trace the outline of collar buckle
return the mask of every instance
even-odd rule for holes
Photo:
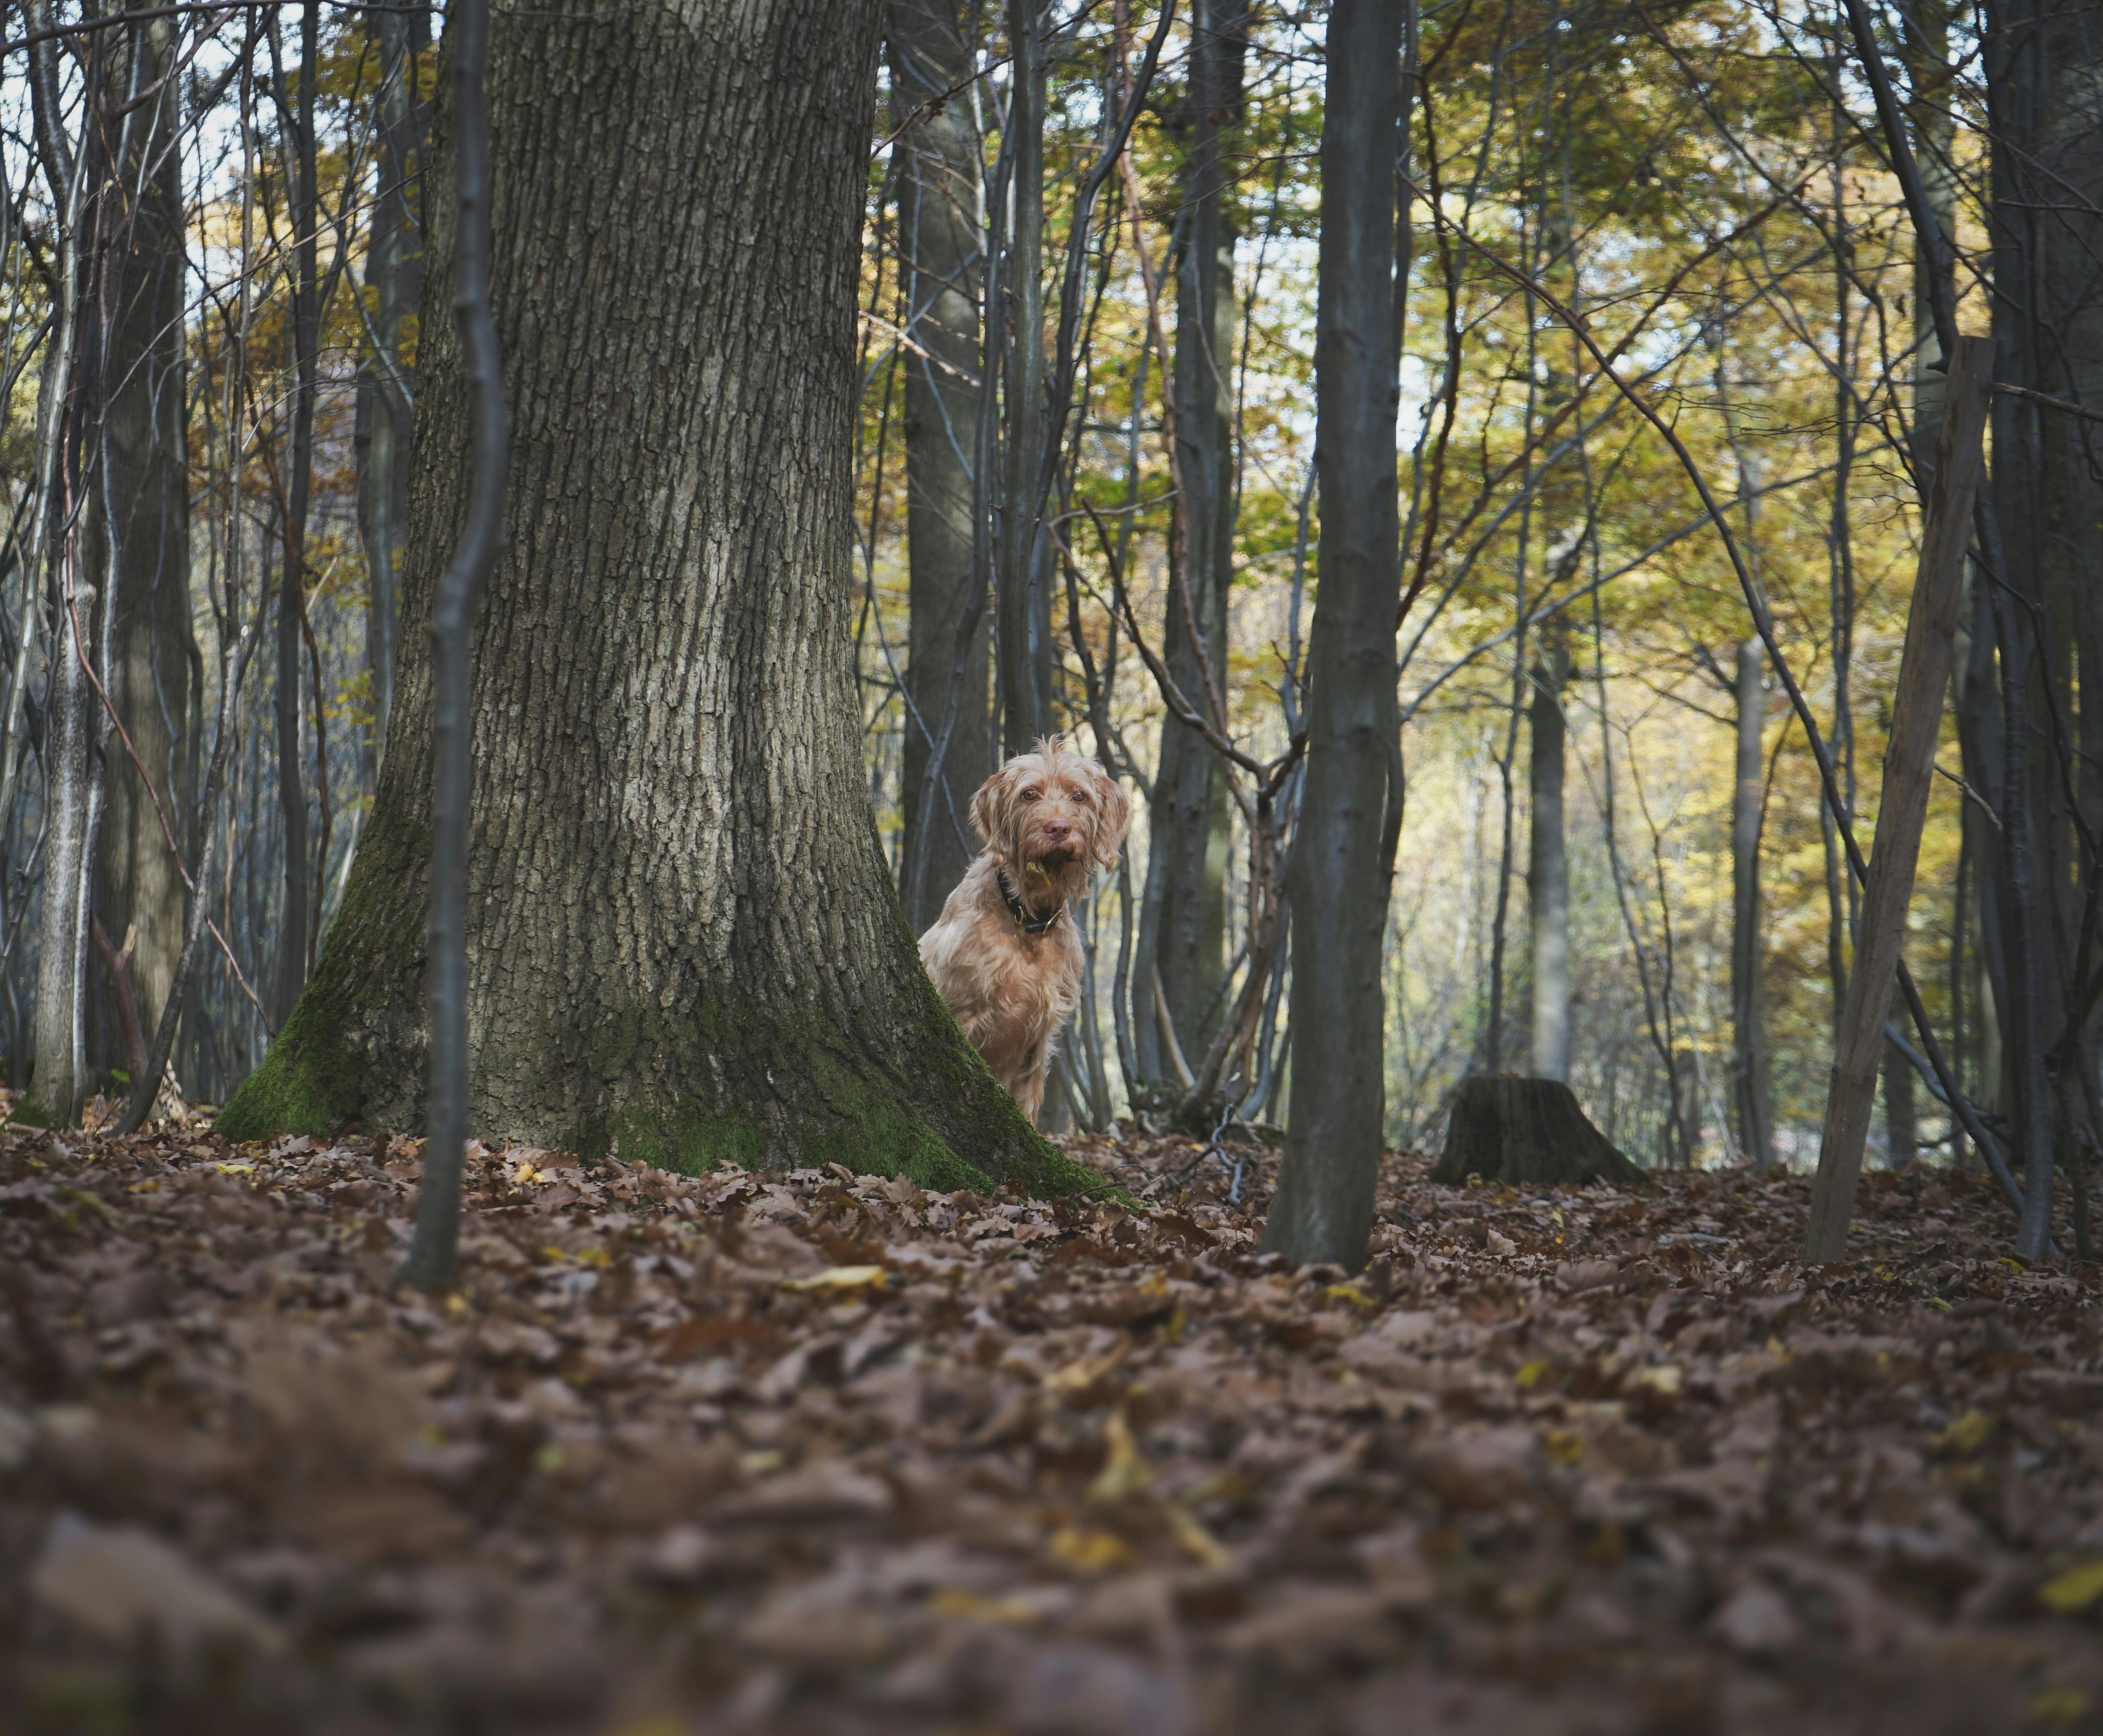
[[[1011,887],[1004,870],[996,866],[997,884],[1007,910],[1016,924],[1026,933],[1035,934],[1043,933],[1056,924],[1065,910],[1064,903],[1056,906],[1048,915],[1038,915],[1032,913]]]

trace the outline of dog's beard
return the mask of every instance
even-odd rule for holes
[[[1014,875],[1018,893],[1034,906],[1043,906],[1073,897],[1086,873],[1087,850],[1079,841],[1052,844],[1034,842],[1015,853],[1021,861],[1020,874]]]

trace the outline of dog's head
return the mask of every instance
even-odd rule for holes
[[[1084,889],[1094,866],[1114,865],[1126,832],[1130,804],[1124,791],[1096,761],[1066,750],[1057,738],[1044,738],[1032,754],[1016,755],[985,781],[971,800],[971,822],[1023,900],[1038,908],[1075,897]]]

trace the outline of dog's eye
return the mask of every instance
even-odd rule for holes
[[[1034,803],[1041,799],[1043,792],[1040,789],[1034,787],[1026,787],[1020,794],[1019,799],[1025,802]]]

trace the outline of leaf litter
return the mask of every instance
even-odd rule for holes
[[[2103,1320],[2096,1271],[2022,1268],[1985,1187],[1946,1171],[1869,1177],[1848,1265],[1807,1271],[1796,1262],[1809,1184],[1788,1174],[1668,1174],[1652,1193],[1434,1187],[1419,1155],[1385,1161],[1371,1263],[1355,1277],[1256,1253],[1275,1157],[1244,1146],[1238,1172],[1180,1138],[1069,1141],[1125,1198],[1033,1203],[825,1169],[684,1176],[539,1150],[472,1148],[457,1286],[432,1298],[395,1286],[420,1165],[415,1142],[296,1139],[242,1147],[172,1126],[126,1139],[0,1129],[0,1703],[21,1731],[966,1732],[1170,1736],[1218,1732],[1936,1732],[2103,1729]]]

